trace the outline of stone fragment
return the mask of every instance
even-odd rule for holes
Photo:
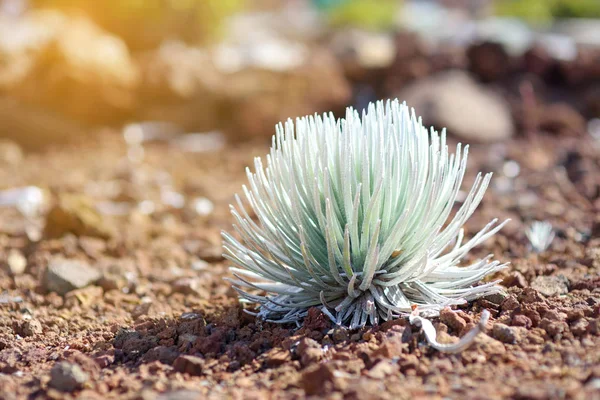
[[[565,294],[569,292],[569,282],[567,278],[561,275],[557,276],[539,276],[534,279],[531,284],[531,287],[547,297],[557,296]]]
[[[49,386],[63,392],[72,392],[83,387],[84,384],[88,381],[89,375],[83,371],[79,365],[63,361],[55,364],[51,369],[50,376]]]
[[[34,336],[42,333],[43,329],[41,324],[38,320],[32,319],[30,320],[24,321],[21,325],[20,334],[25,337],[31,336]]]
[[[448,308],[444,308],[440,313],[440,320],[445,324],[451,328],[454,332],[459,333],[464,330],[467,324],[466,321],[455,312]]]
[[[193,376],[201,376],[204,374],[205,364],[205,360],[200,357],[188,355],[182,355],[175,359],[173,364],[173,368],[177,371],[183,373],[187,373]]]
[[[518,333],[516,328],[508,326],[504,324],[500,323],[495,323],[493,327],[492,333],[494,338],[501,341],[501,342],[509,344],[513,344],[517,342],[518,338]]]
[[[50,261],[44,277],[43,284],[44,288],[48,291],[57,293],[63,295],[70,291],[86,287],[99,279],[101,275],[99,271],[83,261],[77,260],[70,260],[60,257],[56,257],[50,260]]]

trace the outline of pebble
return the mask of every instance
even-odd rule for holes
[[[41,324],[38,320],[32,319],[27,321],[25,321],[21,326],[20,334],[25,337],[31,336],[34,336],[43,332],[43,329]]]
[[[301,365],[306,366],[319,361],[323,359],[324,353],[319,343],[312,339],[308,338],[303,338],[299,343],[297,348],[297,352],[300,357]]]
[[[384,379],[386,376],[394,374],[399,368],[389,360],[383,360],[376,363],[367,373],[368,376],[374,379]]]
[[[335,368],[329,363],[325,364],[318,364],[310,366],[304,371],[300,380],[300,385],[309,396],[314,395],[322,394],[325,385],[329,382],[333,383],[336,379],[335,372]]]
[[[175,360],[173,364],[173,368],[177,371],[183,373],[187,373],[193,376],[201,376],[204,372],[205,360],[200,357],[188,355],[181,355]]]
[[[202,284],[199,279],[185,277],[175,280],[171,285],[174,293],[180,293],[186,295],[192,295],[197,296],[200,298],[209,298],[209,294]]]
[[[446,308],[440,311],[440,320],[445,324],[451,328],[454,332],[459,333],[465,329],[467,322],[456,313],[448,308]]]
[[[267,353],[265,363],[267,367],[271,368],[280,366],[290,361],[291,360],[291,356],[290,352],[280,349],[273,349]]]
[[[513,344],[517,342],[518,336],[517,329],[506,325],[501,323],[495,323],[493,327],[492,333],[494,338],[501,341],[501,342],[509,344]]]
[[[51,380],[50,378],[49,386],[64,392],[72,392],[83,387],[83,385],[89,380],[89,375],[83,371],[79,365],[63,361],[55,364],[52,368],[50,374]]]
[[[64,295],[72,290],[83,288],[98,280],[101,276],[100,272],[84,261],[76,260],[70,260],[60,257],[56,257],[50,260],[44,279],[44,288],[48,291]]]
[[[589,324],[586,319],[582,318],[572,323],[570,329],[571,327],[571,332],[576,336],[581,336],[585,334],[588,330]]]
[[[565,322],[561,321],[557,321],[551,320],[547,318],[543,318],[540,323],[539,327],[545,330],[550,337],[556,338],[564,332],[568,330],[568,326]]]
[[[528,329],[531,328],[532,324],[532,320],[528,317],[524,315],[520,314],[513,316],[512,323],[512,325],[515,326],[524,327]]]
[[[539,276],[534,279],[531,283],[531,287],[539,292],[543,295],[547,297],[557,296],[565,294],[569,292],[569,282],[567,278],[561,275],[557,276]]]

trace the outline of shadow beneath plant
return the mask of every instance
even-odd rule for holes
[[[195,310],[184,313],[179,318],[163,318],[156,316],[145,316],[138,318],[131,328],[121,328],[116,334],[113,340],[92,356],[102,368],[121,365],[137,371],[142,365],[157,362],[174,367],[178,372],[186,372],[192,375],[205,375],[217,372],[232,372],[256,360],[259,355],[279,346],[296,331],[295,327],[264,323],[243,311],[236,299],[235,301],[211,305],[211,309]]]

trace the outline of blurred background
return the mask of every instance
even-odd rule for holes
[[[428,124],[448,127],[453,134],[470,141],[492,142],[540,130],[567,135],[599,134],[600,99],[600,0],[591,0],[183,0],[0,0],[0,138],[27,150],[36,150],[110,130],[134,140],[194,133],[211,133],[193,142],[200,146],[214,146],[221,142],[271,137],[279,120],[316,112],[332,111],[340,116],[348,104],[360,108],[375,99],[399,97],[415,107]]]

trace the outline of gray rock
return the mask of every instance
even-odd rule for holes
[[[557,276],[538,276],[532,281],[530,286],[537,291],[547,297],[556,296],[568,293],[569,289],[569,282],[567,278],[561,275]]]
[[[88,381],[89,375],[83,371],[79,365],[67,362],[59,362],[53,366],[50,373],[51,379],[48,385],[60,391],[69,392],[82,388],[84,384]]]
[[[43,329],[41,323],[37,320],[33,319],[31,320],[25,321],[22,325],[20,331],[21,335],[25,337],[34,336],[43,332]]]
[[[513,344],[517,342],[518,338],[518,332],[516,328],[508,326],[504,324],[500,323],[495,323],[493,327],[492,333],[494,338],[504,343]]]
[[[460,71],[447,71],[417,82],[404,89],[398,96],[399,101],[406,101],[409,106],[415,108],[417,115],[422,115],[425,125],[434,125],[441,128],[446,127],[450,133],[466,140],[484,142],[494,142],[509,139],[513,134],[514,128],[509,106],[503,98],[493,91],[479,84],[467,73]]]
[[[61,295],[63,295],[72,290],[83,288],[98,280],[102,274],[85,262],[78,260],[68,260],[61,257],[57,257],[50,260],[44,279],[44,286],[47,291],[53,291]]]

